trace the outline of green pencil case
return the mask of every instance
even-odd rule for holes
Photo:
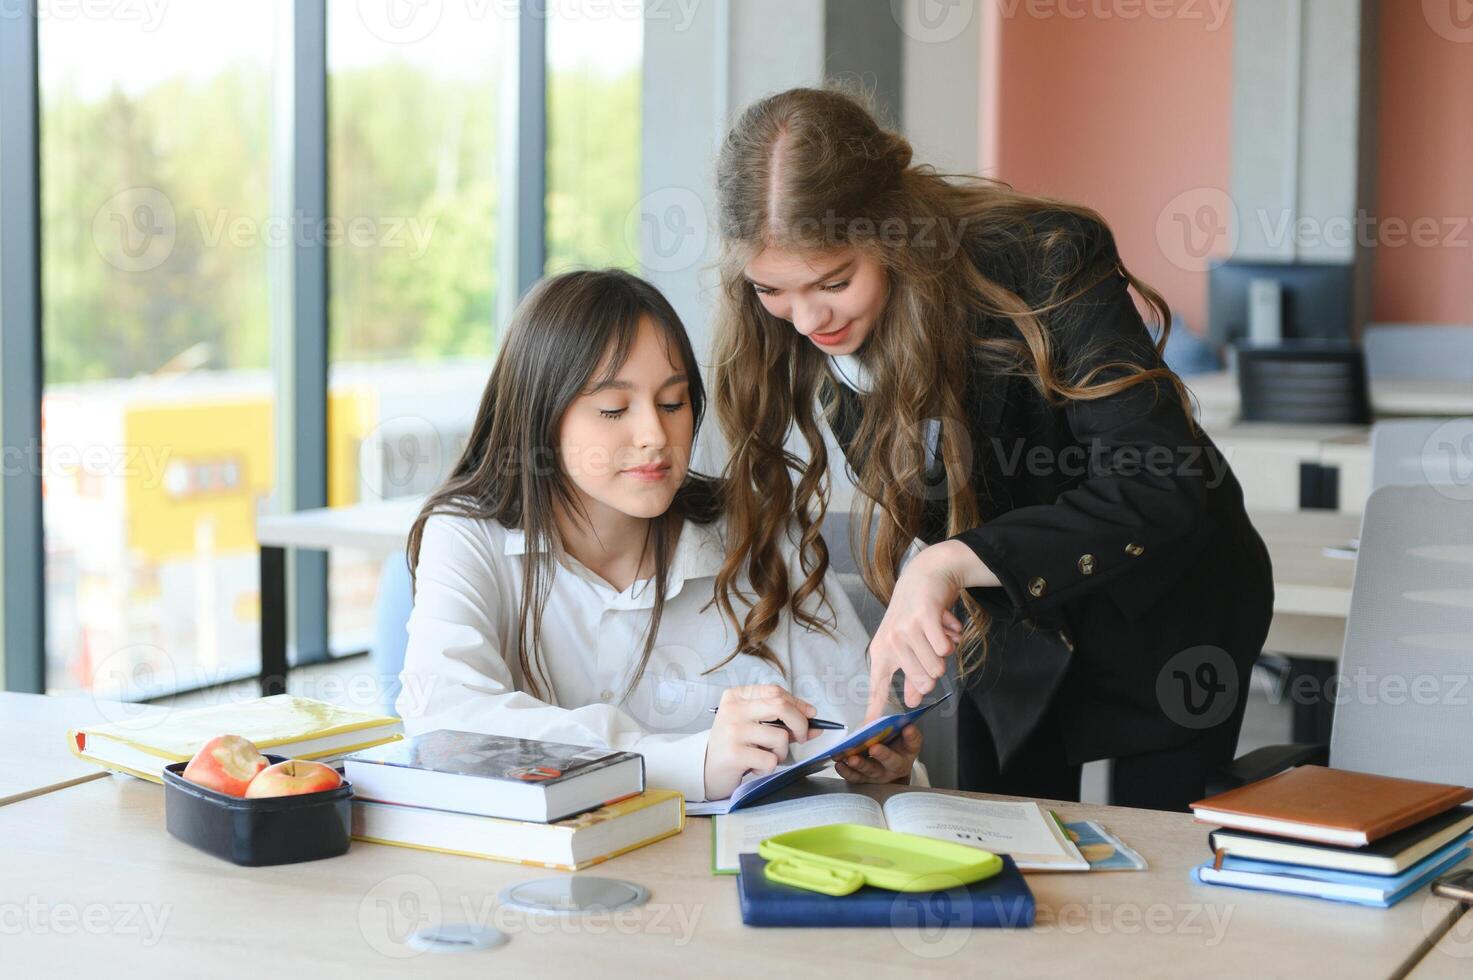
[[[902,892],[931,892],[970,884],[1000,873],[1004,861],[995,854],[956,843],[857,824],[842,823],[791,831],[761,841],[758,854],[768,861],[764,871],[768,880],[834,896],[847,895],[866,885]]]

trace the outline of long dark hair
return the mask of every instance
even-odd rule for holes
[[[610,269],[569,272],[542,280],[517,307],[486,385],[465,451],[444,483],[429,497],[411,529],[407,549],[412,581],[416,575],[423,530],[430,516],[440,514],[494,520],[525,535],[525,581],[520,606],[517,659],[527,691],[543,700],[552,691],[540,654],[541,624],[560,544],[554,516],[555,505],[587,521],[572,483],[557,461],[557,431],[567,409],[582,392],[616,375],[627,359],[642,317],[651,319],[686,372],[695,432],[699,429],[706,399],[693,349],[679,317],[658,289],[628,272]],[[647,666],[663,611],[670,559],[683,521],[709,525],[721,511],[717,482],[690,470],[665,514],[650,520],[645,549],[653,557],[655,598],[642,656],[629,684],[631,690]],[[608,364],[603,376],[593,377],[607,354]]]
[[[729,612],[741,577],[747,576],[758,591],[740,641],[755,648],[771,635],[785,610],[822,591],[829,556],[819,530],[828,501],[827,454],[815,407],[834,392],[821,352],[763,307],[743,273],[748,261],[772,245],[803,252],[849,246],[874,258],[888,272],[890,291],[885,310],[860,356],[874,378],[854,445],[864,448],[857,470],[856,552],[868,588],[888,605],[905,553],[920,529],[927,468],[923,419],[964,419],[965,387],[975,365],[983,364],[996,376],[1025,377],[1050,403],[1103,398],[1140,384],[1161,385],[1191,418],[1186,390],[1169,370],[1121,361],[1086,368],[1061,358],[1048,325],[1050,315],[1098,283],[1118,274],[1140,294],[1161,326],[1158,354],[1165,344],[1171,313],[1162,296],[1122,267],[1103,219],[1089,208],[1016,192],[1002,182],[966,175],[945,175],[915,161],[905,138],[880,126],[862,95],[842,91],[799,88],[756,101],[741,114],[724,142],[717,165],[722,284],[715,324],[713,396],[719,423],[733,446],[726,478],[727,560],[716,581],[718,603]],[[938,452],[946,474],[949,535],[981,522],[963,427],[943,424]],[[1026,255],[1047,288],[1044,301],[1035,306],[975,265],[972,255],[1003,256]],[[799,523],[804,580],[791,589],[778,544],[792,518]],[[968,616],[964,649],[985,652],[987,614],[967,593],[962,595]],[[955,326],[964,315],[1007,320],[1011,333],[983,339]],[[1049,212],[1068,215],[1081,234],[1036,230],[1034,218]],[[806,461],[788,447],[795,433],[808,445]],[[880,229],[903,228],[897,241]]]

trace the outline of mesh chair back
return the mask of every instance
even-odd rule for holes
[[[1365,511],[1338,688],[1332,693],[1336,707],[1329,759],[1338,768],[1473,786],[1473,485],[1385,486],[1370,495]]]
[[[1393,485],[1450,485],[1473,486],[1473,418],[1435,418],[1384,421],[1373,424],[1371,439],[1371,490]]]

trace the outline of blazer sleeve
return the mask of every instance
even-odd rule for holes
[[[1213,467],[1172,386],[1164,379],[1137,385],[1095,400],[1070,400],[1062,410],[1073,441],[1060,439],[1060,446],[1018,446],[1020,465],[1042,465],[1082,477],[1050,504],[1021,506],[953,537],[969,546],[999,578],[1002,587],[969,591],[991,614],[1007,620],[1052,619],[1061,607],[1095,590],[1108,589],[1132,618],[1174,583],[1174,572],[1206,518],[1209,482],[1222,477],[1220,459]],[[1159,367],[1162,363],[1128,289],[1110,232],[1095,222],[1076,230],[1098,260],[1090,268],[1108,270],[1103,278],[1048,319],[1055,361],[1066,378],[1077,381],[1098,367],[1097,382],[1127,375],[1130,366]]]

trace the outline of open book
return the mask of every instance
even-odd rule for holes
[[[855,823],[964,844],[1000,854],[1009,854],[1020,869],[1038,871],[1088,871],[1090,866],[1053,817],[1032,801],[992,801],[921,791],[895,793],[884,805],[859,793],[830,793],[793,799],[719,815],[713,818],[713,873],[736,873],[742,853],[756,853],[761,840],[787,831],[839,823]]]

